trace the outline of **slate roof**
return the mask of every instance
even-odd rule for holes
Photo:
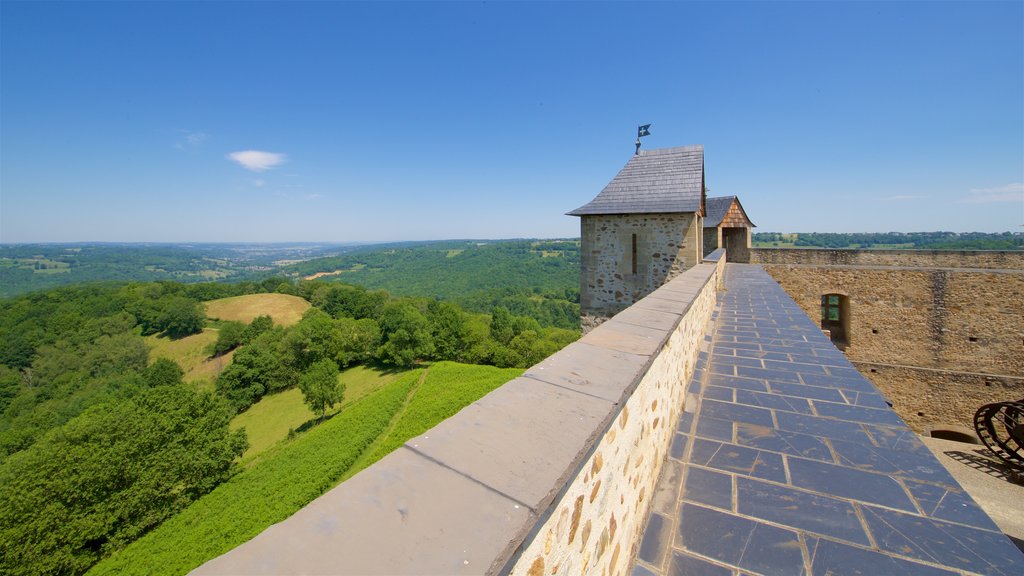
[[[721,197],[708,197],[705,201],[705,208],[706,212],[703,224],[703,228],[710,228],[719,226],[727,214],[734,200],[735,201],[744,217],[751,226],[755,226],[746,215],[745,211],[736,196],[725,196]]]
[[[625,166],[601,192],[588,204],[567,213],[576,216],[604,214],[703,212],[702,202],[704,161],[704,150],[702,145],[689,146],[641,151],[630,159]]]

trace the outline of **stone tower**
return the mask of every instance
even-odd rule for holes
[[[582,330],[586,332],[645,296],[672,278],[701,261],[705,190],[703,145],[639,151],[592,201],[568,214],[581,217],[581,262],[580,297]]]

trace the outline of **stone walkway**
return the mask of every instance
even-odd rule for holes
[[[684,413],[661,476],[632,576],[662,575],[799,574],[931,575],[968,573],[1010,575],[1024,574],[1024,556],[996,526],[889,406],[875,387],[857,372],[808,317],[760,266],[728,264],[713,336],[695,372]]]

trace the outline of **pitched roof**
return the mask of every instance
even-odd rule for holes
[[[705,202],[706,212],[703,224],[703,228],[710,228],[719,226],[728,214],[734,202],[745,220],[749,223],[751,227],[755,226],[749,219],[736,196],[725,196],[721,197],[708,197]]]
[[[703,145],[649,150],[642,150],[630,159],[625,166],[601,192],[589,203],[568,213],[577,216],[598,214],[702,212],[704,154]]]

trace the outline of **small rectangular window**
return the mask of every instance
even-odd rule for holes
[[[637,235],[632,233],[632,274],[637,274]]]

